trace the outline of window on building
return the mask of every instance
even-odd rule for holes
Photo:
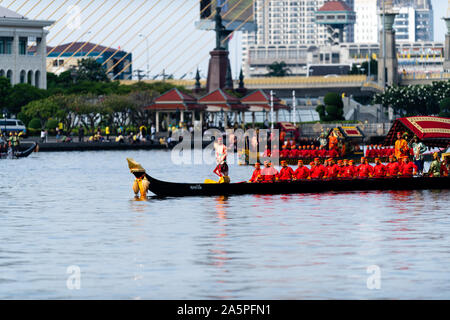
[[[22,55],[26,55],[27,51],[27,47],[28,39],[25,37],[20,37],[19,40],[19,54]]]
[[[0,54],[12,54],[12,44],[13,38],[9,37],[0,37]]]

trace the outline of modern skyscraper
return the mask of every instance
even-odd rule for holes
[[[254,0],[254,7],[255,23],[257,27],[257,32],[243,32],[242,48],[243,52],[242,59],[245,66],[248,62],[248,50],[249,46],[259,45],[290,46],[301,46],[322,45],[327,42],[327,38],[326,27],[315,23],[315,12],[325,4],[329,0]],[[346,27],[344,34],[344,39],[349,42],[353,42],[354,36],[353,25]],[[354,0],[345,0],[344,2],[353,10]]]

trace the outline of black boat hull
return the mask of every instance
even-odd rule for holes
[[[25,158],[32,154],[35,150],[38,144],[35,142],[33,142],[32,145],[24,150],[20,151],[16,151],[12,157],[15,158]],[[4,158],[8,157],[8,154],[6,153],[0,153],[0,158]]]
[[[450,177],[440,177],[432,178],[424,177],[404,178],[382,179],[363,179],[341,180],[307,180],[292,182],[264,183],[242,183],[220,184],[196,184],[164,182],[147,175],[147,178],[150,182],[149,190],[159,197],[209,196],[222,196],[252,194],[287,194],[306,193],[356,191],[387,190],[416,190],[437,189],[441,190],[450,188]]]

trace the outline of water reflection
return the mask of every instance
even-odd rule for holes
[[[130,184],[130,175],[125,166],[125,157],[135,158],[159,178],[170,181],[201,181],[210,174],[211,168],[204,166],[183,167],[169,166],[170,152],[129,151],[92,153],[43,153],[15,162],[11,171],[11,161],[0,161],[0,248],[2,268],[0,298],[82,298],[203,299],[207,298],[260,299],[297,299],[302,298],[333,299],[386,298],[391,299],[440,298],[449,299],[450,283],[447,270],[450,263],[450,217],[449,212],[450,191],[398,191],[356,192],[279,195],[254,195],[222,197],[176,198],[162,199],[152,196],[145,201],[134,199]],[[66,266],[78,264],[87,277],[76,296],[64,287]],[[382,268],[382,289],[376,292],[366,289],[367,266],[376,264]],[[233,166],[233,181],[245,180],[249,175],[249,167]],[[111,186],[106,193],[102,185]],[[99,168],[99,157],[103,160]]]

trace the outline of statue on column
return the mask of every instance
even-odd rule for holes
[[[223,46],[222,47],[222,43],[232,32],[233,31],[226,30],[224,26],[223,26],[221,14],[221,7],[217,7],[216,9],[215,22],[216,42],[216,46],[215,50],[227,50],[227,48]]]

